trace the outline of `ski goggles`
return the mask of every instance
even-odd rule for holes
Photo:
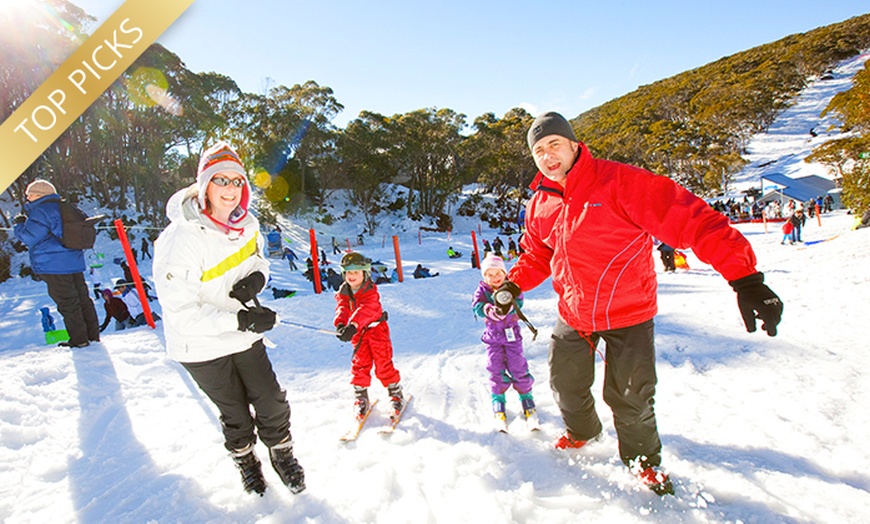
[[[245,178],[238,178],[232,179],[220,176],[215,176],[210,180],[217,185],[223,187],[227,186],[231,184],[235,187],[241,187],[245,185]]]

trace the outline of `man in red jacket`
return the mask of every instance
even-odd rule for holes
[[[621,459],[644,484],[660,495],[674,492],[670,480],[660,468],[661,446],[653,406],[656,381],[654,337],[657,286],[652,251],[653,237],[679,249],[691,248],[699,259],[711,265],[727,279],[736,292],[739,307],[748,332],[756,331],[756,317],[769,336],[774,336],[781,317],[782,302],[763,282],[763,274],[755,270],[756,258],[748,240],[730,226],[726,217],[668,178],[628,165],[594,158],[563,116],[550,112],[537,117],[528,133],[528,144],[539,171],[531,186],[535,192],[526,209],[526,231],[520,243],[524,251],[508,274],[509,282],[502,287],[515,294],[535,288],[550,276],[559,298],[557,319],[549,349],[550,384],[567,430],[555,443],[556,448],[578,448],[599,437],[603,429],[590,390],[594,380],[595,347],[602,338],[607,348],[603,398],[613,411]]]

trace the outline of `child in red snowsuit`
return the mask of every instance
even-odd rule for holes
[[[370,405],[367,389],[371,382],[371,370],[374,365],[376,377],[387,389],[391,398],[392,408],[391,418],[397,417],[401,413],[405,402],[400,383],[400,374],[395,368],[392,361],[393,351],[386,314],[382,308],[377,287],[371,279],[371,261],[359,253],[351,252],[344,255],[340,263],[344,281],[335,295],[336,307],[334,322],[339,340],[352,343],[354,350],[352,361],[352,383],[355,391],[355,414],[360,421],[368,411]]]

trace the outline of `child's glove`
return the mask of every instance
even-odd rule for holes
[[[244,304],[250,301],[262,290],[265,285],[265,277],[261,271],[256,271],[241,279],[234,284],[229,294],[230,297],[238,300]]]
[[[783,304],[777,295],[767,286],[763,282],[763,274],[759,272],[740,279],[728,282],[737,294],[738,305],[748,332],[756,332],[756,317],[762,321],[761,328],[770,336],[775,336],[777,332],[777,326],[780,322],[783,310]]]
[[[257,333],[263,333],[273,328],[276,322],[276,313],[271,309],[263,307],[257,310],[242,309],[238,311],[237,315],[239,331],[249,331]]]
[[[493,304],[486,303],[483,308],[484,315],[491,320],[496,321],[501,321],[506,318],[506,314],[501,313],[499,307]]]
[[[347,326],[341,325],[337,326],[336,333],[337,331],[337,338],[341,341],[345,342],[349,342],[357,332],[357,327],[351,324]]]
[[[15,216],[13,220],[15,224],[21,224],[27,221],[27,216],[22,214],[19,214]]]

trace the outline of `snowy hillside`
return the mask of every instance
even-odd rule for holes
[[[750,144],[745,158],[749,163],[745,169],[735,177],[734,183],[730,189],[737,192],[754,187],[760,189],[760,176],[776,172],[794,178],[812,175],[834,178],[823,164],[803,162],[813,149],[838,135],[838,123],[833,115],[820,116],[834,95],[851,88],[851,79],[870,57],[869,51],[844,61],[828,75],[815,80],[805,89],[790,108],[783,112],[764,134],[757,135]]]
[[[533,373],[543,431],[529,434],[518,419],[519,399],[508,393],[509,435],[492,431],[481,323],[471,313],[471,295],[481,277],[469,264],[471,222],[460,223],[453,234],[400,234],[405,282],[380,286],[384,307],[389,311],[396,365],[414,399],[397,431],[386,439],[375,430],[386,418],[377,411],[357,442],[344,445],[337,440],[349,425],[352,401],[349,344],[310,329],[279,325],[268,336],[277,345],[269,350],[279,381],[287,389],[297,457],[306,471],[308,490],[291,496],[268,465],[263,469],[271,488],[263,499],[245,494],[231,459],[226,455],[216,410],[179,365],[165,357],[162,330],[142,327],[116,333],[109,326],[101,343],[76,351],[43,345],[38,309],[53,306],[42,284],[18,277],[0,285],[0,518],[5,522],[153,522],[476,523],[537,522],[549,524],[583,522],[867,522],[870,518],[870,423],[866,414],[870,401],[868,337],[870,230],[850,231],[853,217],[839,211],[806,223],[803,246],[783,246],[778,228],[755,223],[737,226],[752,243],[768,283],[786,306],[777,338],[745,332],[732,290],[720,276],[689,254],[690,270],[663,274],[659,260],[659,314],[656,320],[659,382],[656,409],[663,446],[663,463],[674,479],[677,494],[661,498],[637,485],[618,459],[611,413],[600,397],[604,363],[597,361],[596,401],[605,429],[604,439],[577,452],[556,451],[551,443],[564,429],[548,386],[547,346],[556,311],[556,297],[548,282],[526,294],[525,313],[540,332],[535,342],[524,328],[526,354]],[[272,259],[273,288],[298,290],[292,298],[275,299],[267,288],[261,301],[288,321],[330,329],[334,303],[331,293],[316,295],[298,271],[290,271],[285,260]],[[797,108],[749,146],[758,159],[799,157],[818,112]],[[122,275],[112,259],[121,255],[120,247],[103,238],[98,248],[106,257],[92,278],[104,282]],[[368,239],[362,253],[394,265],[390,238]],[[286,235],[302,254],[308,226],[284,224]],[[434,279],[413,280],[409,273],[418,262],[442,274]],[[801,103],[811,104],[834,94],[815,83]],[[325,230],[320,241],[352,234],[348,231]],[[466,254],[462,259],[447,259],[445,252],[449,245]],[[372,394],[383,399],[385,390],[373,385]],[[800,143],[777,132],[804,136]],[[492,240],[495,233],[484,229],[481,237]],[[140,269],[150,277],[150,259]]]

